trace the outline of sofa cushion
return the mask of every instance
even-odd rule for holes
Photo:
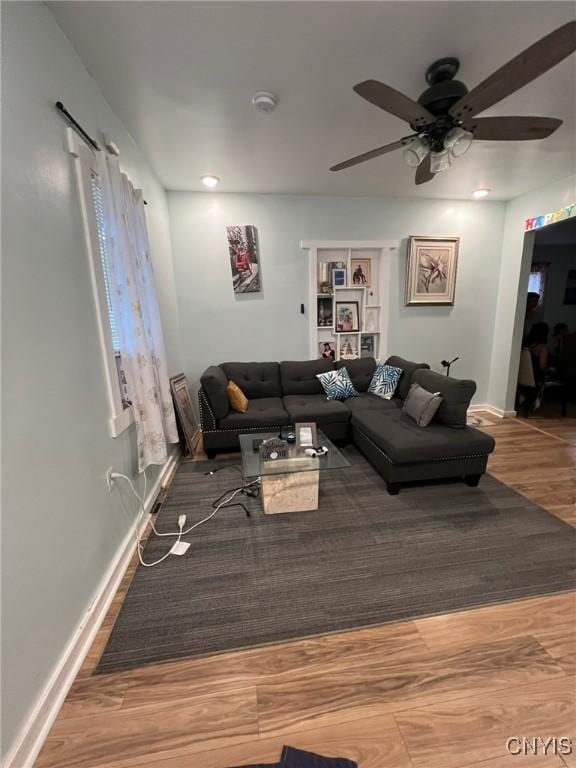
[[[440,459],[448,459],[489,454],[494,448],[494,438],[470,427],[459,430],[454,430],[442,424],[433,422],[425,429],[418,427],[414,421],[399,410],[381,412],[371,411],[353,413],[352,420],[353,427],[358,429],[374,442],[396,464],[416,463]]]
[[[227,387],[227,393],[231,409],[236,412],[243,413],[247,411],[249,401],[248,400],[238,385],[234,381],[229,381]]]
[[[391,356],[386,360],[386,364],[392,366],[402,369],[403,373],[399,380],[398,384],[395,391],[395,396],[405,399],[409,391],[413,375],[416,370],[425,369],[429,369],[429,365],[425,363],[418,363],[406,360],[398,356]]]
[[[281,389],[279,363],[275,362],[267,363],[250,362],[246,363],[223,363],[222,367],[228,379],[234,381],[241,389],[248,399],[275,397],[281,397],[282,393]]]
[[[293,395],[283,397],[284,406],[289,415],[292,423],[301,422],[315,422],[320,426],[325,423],[348,422],[350,418],[350,411],[346,404],[342,402],[334,400],[328,401],[324,395]]]
[[[224,418],[220,420],[218,425],[219,429],[239,429],[251,427],[262,427],[283,426],[291,424],[288,414],[283,406],[282,399],[278,397],[248,400],[248,407],[245,413],[239,413],[232,411]]]
[[[380,362],[376,364],[376,368],[368,389],[369,392],[382,398],[388,400],[393,397],[403,372],[400,368],[389,365]]]
[[[385,412],[390,411],[395,411],[401,408],[403,401],[397,398],[385,399],[371,393],[362,393],[357,397],[346,400],[345,403],[353,415],[358,412],[373,411]]]
[[[417,383],[413,382],[407,397],[402,408],[402,413],[411,417],[419,427],[425,428],[429,425],[442,402],[442,397],[423,388]]]
[[[333,362],[329,359],[317,359],[319,360],[297,361],[286,361],[280,363],[280,376],[283,395],[293,395],[322,394],[323,390],[320,381],[316,378],[318,374],[327,372],[333,370]]]
[[[316,375],[320,382],[328,400],[336,400],[343,401],[352,397],[357,397],[359,393],[356,391],[346,368],[342,368]]]
[[[476,390],[476,383],[471,380],[461,380],[439,374],[430,370],[418,370],[413,375],[413,382],[418,384],[429,392],[435,393],[439,392],[443,400],[435,415],[434,420],[453,428],[465,429],[467,421],[467,409]]]
[[[229,401],[226,389],[228,382],[226,375],[220,366],[213,365],[206,369],[201,376],[201,386],[209,402],[216,419],[222,419],[227,415],[230,409]]]
[[[348,371],[351,380],[355,388],[359,392],[366,392],[370,384],[373,375],[376,369],[376,362],[374,358],[369,357],[355,360],[343,360],[335,362],[335,367],[337,370],[345,367]]]

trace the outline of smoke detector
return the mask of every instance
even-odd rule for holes
[[[277,97],[273,93],[267,92],[257,92],[252,99],[252,103],[257,110],[266,113],[270,113],[274,111],[277,105]]]

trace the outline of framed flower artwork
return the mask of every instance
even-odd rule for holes
[[[441,238],[412,236],[409,240],[407,267],[405,302],[406,306],[425,305],[453,305],[454,301],[458,256],[459,238]]]

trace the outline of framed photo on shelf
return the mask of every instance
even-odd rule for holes
[[[352,285],[355,287],[371,287],[371,258],[352,258],[351,261]]]
[[[329,359],[333,361],[335,360],[336,351],[334,342],[326,341],[319,343],[319,357],[322,358]]]
[[[366,307],[365,312],[365,326],[363,330],[367,333],[375,333],[379,331],[380,319],[380,307]]]
[[[359,301],[335,301],[335,318],[336,322],[335,329],[338,333],[359,331]]]
[[[334,288],[339,287],[346,287],[346,269],[337,268],[332,271],[332,284]]]
[[[459,238],[443,238],[410,236],[407,266],[405,302],[405,306],[426,305],[453,305],[454,301],[459,243]]]
[[[333,327],[333,301],[331,296],[317,296],[317,326],[322,328],[327,327]]]
[[[333,290],[333,270],[343,270],[345,275],[343,285],[346,285],[346,266],[345,262],[319,261],[317,268],[317,274],[318,294],[331,294]]]
[[[360,350],[360,354],[361,358],[375,357],[376,343],[376,337],[371,334],[365,335],[364,333],[361,337]]]
[[[358,341],[358,336],[354,335],[343,335],[338,338],[339,348],[339,360],[354,360],[359,358]]]

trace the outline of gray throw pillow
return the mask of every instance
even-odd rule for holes
[[[433,394],[424,389],[419,384],[415,383],[411,385],[402,409],[402,413],[406,414],[412,418],[420,427],[424,427],[428,426],[442,402],[443,398],[437,393]]]

